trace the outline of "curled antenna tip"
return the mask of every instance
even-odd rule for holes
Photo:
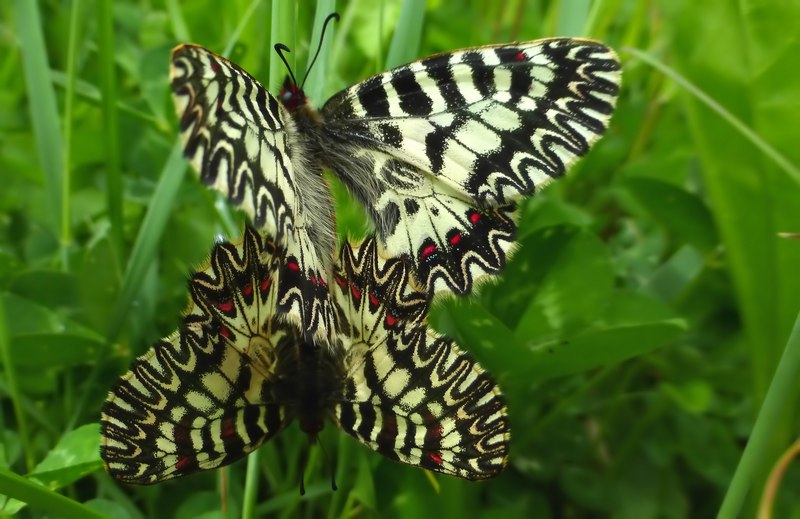
[[[307,80],[310,72],[320,53],[325,34],[328,26],[331,20],[339,21],[340,18],[338,13],[334,12],[327,16],[323,24],[321,32],[320,38],[316,52],[307,69],[302,83],[300,86],[301,91],[306,81]]]

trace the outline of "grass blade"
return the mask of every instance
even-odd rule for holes
[[[0,494],[10,497],[29,504],[34,508],[48,511],[54,516],[68,519],[105,518],[106,516],[94,510],[55,492],[40,484],[36,483],[4,469],[0,469]]]
[[[147,270],[153,261],[165,227],[186,170],[186,164],[183,158],[181,142],[176,142],[162,171],[154,194],[136,238],[124,276],[113,318],[107,332],[108,342],[113,342],[119,334],[131,305],[137,296]]]
[[[695,85],[666,65],[642,51],[634,48],[626,47],[625,51],[655,68],[684,88],[692,95],[716,113],[736,130],[740,133],[781,169],[800,184],[800,170],[786,157],[742,121]]]
[[[754,474],[764,458],[772,451],[772,432],[781,426],[786,408],[790,410],[800,375],[800,314],[798,314],[795,324],[755,422],[752,432],[727,491],[718,515],[719,519],[735,518],[740,515],[742,505],[748,494],[754,481]]]
[[[425,12],[425,0],[404,0],[400,14],[387,54],[385,68],[391,68],[418,58],[420,43]]]
[[[114,23],[111,0],[100,0],[98,4],[98,25],[101,90],[102,94],[101,98],[104,129],[104,140],[102,144],[106,153],[107,198],[109,218],[111,223],[111,242],[115,250],[118,267],[122,262],[124,246],[123,242],[122,191],[122,176],[120,164],[119,131],[119,120],[117,110],[117,99],[115,65]]]
[[[23,66],[31,119],[40,165],[44,174],[45,195],[47,205],[50,209],[49,218],[54,236],[58,236],[61,226],[61,182],[61,162],[63,155],[63,145],[60,130],[60,124],[56,97],[53,89],[47,52],[45,47],[38,2],[33,2],[26,0],[16,0],[15,7],[17,35],[21,45]]]

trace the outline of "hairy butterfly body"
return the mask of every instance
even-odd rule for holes
[[[181,45],[172,54],[172,85],[187,156],[205,183],[224,193],[235,204],[247,212],[256,226],[284,240],[305,276],[329,281],[335,232],[332,203],[320,171],[328,167],[364,206],[374,223],[383,256],[410,258],[415,279],[429,295],[446,290],[460,295],[471,292],[477,279],[502,270],[515,240],[515,204],[562,174],[603,134],[613,111],[620,82],[620,65],[613,51],[601,43],[583,39],[556,38],[519,43],[464,49],[436,55],[381,73],[334,95],[319,111],[310,106],[297,86],[287,82],[279,101],[239,66],[199,46]]]
[[[110,474],[125,483],[149,484],[229,464],[259,447],[294,420],[313,439],[328,419],[363,444],[391,459],[470,480],[495,476],[507,462],[509,432],[505,404],[497,386],[469,355],[427,327],[427,294],[412,287],[405,261],[380,258],[374,238],[356,248],[346,243],[332,272],[334,281],[328,288],[333,337],[308,339],[295,305],[280,305],[285,298],[286,277],[295,275],[287,251],[264,233],[248,228],[241,244],[222,243],[215,246],[208,266],[193,275],[190,281],[191,304],[178,330],[140,357],[109,393],[101,418],[101,455]]]

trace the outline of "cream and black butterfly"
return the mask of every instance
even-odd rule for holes
[[[497,386],[472,358],[452,342],[427,327],[427,294],[411,287],[406,261],[382,259],[373,238],[356,247],[346,243],[334,268],[330,296],[336,334],[331,343],[308,342],[294,307],[279,311],[285,276],[296,276],[287,251],[263,233],[248,227],[241,244],[221,243],[215,246],[208,265],[190,277],[190,305],[178,330],[137,359],[111,391],[103,409],[101,423],[101,455],[111,476],[126,483],[149,484],[229,464],[256,449],[296,419],[301,429],[314,439],[327,419],[366,446],[394,460],[470,480],[494,477],[507,463],[509,432],[505,402]]]
[[[384,256],[410,258],[415,279],[431,294],[445,290],[467,295],[479,278],[502,270],[515,240],[515,204],[563,174],[605,132],[615,105],[621,77],[617,55],[604,44],[584,39],[558,38],[463,49],[431,56],[381,73],[332,96],[319,111],[311,107],[298,84],[288,78],[278,98],[270,94],[256,79],[235,64],[198,45],[181,45],[173,51],[171,73],[173,90],[186,155],[204,183],[220,191],[250,216],[255,226],[274,235],[281,244],[289,232],[289,252],[308,279],[328,281],[336,244],[334,212],[330,195],[320,173],[328,167],[368,210]]]

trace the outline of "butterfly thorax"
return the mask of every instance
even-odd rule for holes
[[[299,335],[285,337],[278,345],[278,357],[277,376],[274,389],[275,399],[286,406],[289,415],[297,419],[301,429],[314,440],[323,427],[325,419],[330,415],[330,402],[343,392],[344,369],[341,357],[333,355],[328,346],[312,344],[302,340]]]

